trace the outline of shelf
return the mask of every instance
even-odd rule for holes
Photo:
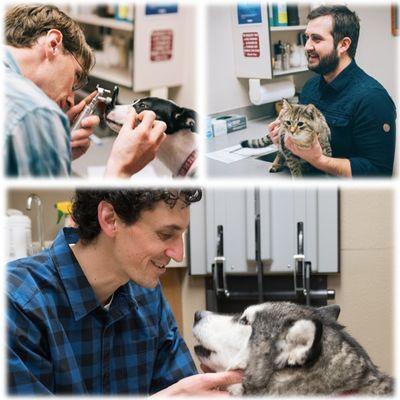
[[[108,67],[96,65],[90,73],[91,77],[96,77],[108,81],[110,81],[116,84],[132,88],[133,83],[132,81],[133,77],[133,73],[126,68],[118,67]]]
[[[307,26],[305,25],[297,25],[295,26],[284,26],[274,27],[270,27],[270,31],[273,32],[292,31],[300,31],[305,30]]]
[[[274,77],[286,75],[291,74],[308,71],[308,68],[306,67],[298,67],[294,68],[291,68],[287,70],[275,71],[273,71],[273,75]]]
[[[80,23],[91,25],[104,27],[124,31],[133,32],[134,25],[133,22],[117,20],[118,19],[100,17],[93,14],[87,15],[71,15],[71,18]]]

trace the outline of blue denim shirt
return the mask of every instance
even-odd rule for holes
[[[8,392],[15,394],[151,394],[197,372],[188,349],[179,333],[171,310],[163,295],[159,284],[155,289],[146,289],[130,281],[115,292],[108,311],[102,307],[69,246],[77,241],[78,237],[74,229],[64,228],[58,235],[51,248],[37,255],[8,263],[7,273],[7,295],[8,299],[7,318],[8,340]]]
[[[36,85],[30,80],[24,77],[16,61],[8,49],[4,48],[3,61],[5,71],[4,80],[5,100],[4,104],[5,110],[4,132],[5,136],[5,175],[12,177],[61,177],[70,175],[71,167],[70,124],[67,116],[59,106],[51,99]]]
[[[363,71],[353,60],[332,82],[326,83],[322,76],[312,77],[305,85],[300,96],[300,103],[305,104],[313,103],[324,115],[331,131],[332,156],[336,158],[345,158],[350,160],[352,176],[392,176],[395,149],[396,117],[396,107],[389,95],[382,85]]]

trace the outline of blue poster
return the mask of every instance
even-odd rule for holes
[[[238,24],[248,24],[261,23],[262,21],[261,8],[261,4],[255,4],[257,3],[248,4],[242,3],[237,5],[238,19]]]
[[[178,6],[177,4],[171,3],[172,4],[154,5],[156,4],[150,5],[146,5],[145,14],[146,15],[153,15],[166,14],[177,13],[178,11]]]

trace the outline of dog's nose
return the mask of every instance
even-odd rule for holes
[[[202,318],[202,311],[196,311],[194,315],[194,325],[196,325]]]

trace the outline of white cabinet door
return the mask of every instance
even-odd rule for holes
[[[338,194],[337,189],[266,189],[260,191],[261,241],[261,256],[264,263],[266,272],[285,272],[293,270],[287,266],[293,267],[294,263],[293,257],[297,252],[297,224],[303,221],[304,233],[304,252],[306,261],[311,261],[313,272],[338,272]]]
[[[338,189],[262,189],[256,197],[256,189],[209,189],[205,191],[203,201],[191,206],[190,247],[191,273],[195,275],[211,274],[211,267],[217,254],[218,232],[219,225],[223,230],[223,242],[226,273],[254,273],[256,264],[255,259],[255,223],[256,213],[260,213],[260,231],[261,255],[266,273],[274,273],[291,272],[294,264],[293,256],[297,253],[297,222],[303,222],[304,230],[304,247],[305,261],[311,261],[313,272],[330,273],[339,272],[338,241]]]

